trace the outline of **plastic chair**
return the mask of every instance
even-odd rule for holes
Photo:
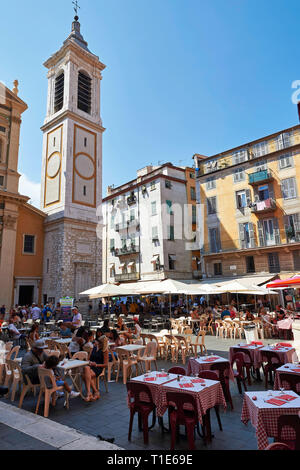
[[[246,349],[240,348],[234,348],[235,354],[242,353],[244,356],[243,366],[246,370],[248,385],[250,386],[252,385],[251,376],[251,370],[253,366],[253,362],[252,360],[250,351]]]
[[[204,354],[204,350],[206,352],[207,350],[205,344],[205,339],[206,333],[204,330],[200,330],[196,338],[196,340],[195,342],[191,342],[190,345],[193,351],[195,357],[197,356],[198,352],[198,348],[200,348],[201,352],[201,354]],[[201,337],[201,341],[199,344],[199,340]]]
[[[237,370],[232,372],[234,372],[234,376],[237,382],[238,389],[240,394],[242,394],[242,388],[241,384],[245,385],[244,386],[245,391],[247,391],[246,380],[244,373],[245,364],[244,363],[244,354],[242,353],[235,353],[232,358],[231,367],[233,367],[235,363],[236,365]]]
[[[268,387],[268,375],[270,375],[270,380],[272,384],[273,382],[273,374],[275,374],[276,369],[282,366],[283,364],[281,360],[279,355],[276,352],[272,351],[264,351],[260,354],[262,354],[262,359],[263,365],[263,369],[265,377],[265,384],[266,390]]]
[[[20,351],[20,346],[15,346],[15,347],[11,349],[9,353],[8,353],[6,357],[6,361],[9,360],[14,360],[18,357],[19,349]]]
[[[171,426],[171,451],[175,450],[175,446],[176,438],[178,435],[178,431],[179,425],[184,425],[186,428],[189,446],[189,450],[195,450],[195,438],[194,434],[195,428],[198,423],[198,418],[197,407],[195,399],[192,395],[185,393],[167,392],[166,395],[168,405],[170,426]],[[183,408],[188,404],[189,409]]]
[[[122,348],[117,348],[118,358],[119,356],[120,361],[120,365],[117,372],[116,382],[118,382],[120,369],[121,370],[122,369],[123,376],[123,380],[124,386],[127,382],[127,380],[130,370],[130,377],[132,376],[133,366],[135,366],[136,372],[136,376],[138,376],[139,370],[138,360],[137,356],[131,355],[130,352],[126,351],[127,350],[122,350]]]
[[[176,353],[176,362],[178,362],[178,357],[180,352],[181,354],[181,356],[183,364],[185,365],[186,361],[186,357],[189,353],[189,345],[184,336],[176,335],[175,334],[174,338],[177,344]]]
[[[211,364],[211,365],[210,369],[213,371],[217,371],[219,375],[219,379],[221,383],[223,391],[226,401],[229,401],[232,410],[234,408],[230,391],[229,381],[228,372],[228,367],[229,367],[228,363],[223,362],[225,363],[219,363]]]
[[[224,338],[224,329],[223,322],[221,321],[217,321],[215,322],[216,332],[216,338]]]
[[[175,362],[176,353],[177,349],[177,343],[172,335],[165,335],[166,341],[166,354],[165,358],[167,361],[169,353],[171,356],[171,362]]]
[[[168,370],[169,375],[170,374],[173,374],[178,375],[185,376],[187,375],[187,371],[184,368],[180,367],[173,367]]]
[[[98,390],[100,389],[100,380],[102,380],[104,382],[106,393],[108,393],[108,386],[106,374],[106,368],[103,368],[103,370],[101,374],[97,377],[96,385]]]
[[[217,373],[211,370],[203,370],[205,371],[201,371],[198,375],[199,378],[208,379],[206,380],[220,381],[219,377]],[[214,407],[215,409],[217,419],[220,431],[223,431],[220,415],[219,411],[219,407],[218,405]]]
[[[148,444],[149,440],[148,432],[149,428],[148,423],[148,418],[150,413],[153,412],[153,422],[154,420],[154,415],[156,407],[153,401],[151,393],[147,385],[143,384],[135,383],[131,382],[127,383],[127,387],[129,403],[130,413],[130,420],[129,427],[128,440],[131,441],[132,430],[134,417],[135,413],[138,413],[139,419],[139,428],[142,420],[143,425],[144,441],[145,444]],[[147,401],[144,400],[146,394]],[[133,397],[133,402],[131,401]]]
[[[300,419],[298,415],[280,415],[277,422],[278,430],[278,436],[275,441],[285,444],[289,446],[294,450],[300,450]],[[283,433],[283,429],[286,427],[292,428],[295,434],[295,438],[296,439],[287,441],[282,439],[281,437]]]
[[[28,391],[32,391],[34,395],[35,398],[37,391],[37,390],[40,386],[40,384],[33,384],[27,374],[24,379],[24,376],[23,379],[22,390],[19,403],[19,407],[21,410],[23,403],[24,399]]]
[[[107,373],[107,378],[108,382],[111,382],[111,376],[112,372],[116,373],[116,375],[119,369],[120,363],[120,361],[118,355],[116,351],[112,351],[109,347],[108,351],[111,356],[112,360],[108,362]],[[116,357],[115,355],[116,353]]]
[[[152,341],[147,344],[142,357],[138,355],[138,360],[139,362],[144,363],[145,368],[144,366],[145,372],[152,370],[151,369],[151,363],[154,362],[156,370],[158,370],[157,365],[156,359],[157,349],[157,343],[154,341]]]
[[[7,371],[4,386],[9,388],[9,392],[11,393],[11,401],[13,402],[15,400],[15,396],[18,386],[20,390],[21,389],[21,385],[23,381],[23,377],[21,368],[19,364],[15,361],[7,359],[6,362]]]
[[[50,398],[52,398],[52,405],[55,406],[56,402],[56,391],[64,391],[66,399],[66,406],[69,410],[69,404],[68,395],[64,389],[64,386],[56,386],[55,378],[51,370],[48,370],[43,368],[39,368],[38,373],[40,381],[40,392],[38,398],[35,414],[38,414],[41,398],[43,394],[45,395],[44,408],[44,417],[47,418],[49,417],[49,412]],[[46,379],[49,383],[49,385],[46,384]]]
[[[300,388],[300,377],[299,375],[280,373],[279,377],[281,385],[285,388],[289,390],[291,390],[298,394],[299,394]],[[287,388],[286,386],[287,383]]]

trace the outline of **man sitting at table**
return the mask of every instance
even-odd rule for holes
[[[31,380],[32,384],[39,384],[38,368],[44,363],[48,356],[44,353],[44,349],[48,349],[44,341],[45,340],[39,340],[32,344],[32,349],[25,354],[22,361],[21,366],[23,374],[25,380],[25,375],[28,375],[29,379]]]
[[[222,320],[227,317],[231,317],[230,312],[228,306],[224,307],[223,307],[221,315],[221,318]]]
[[[60,334],[62,338],[67,338],[72,337],[72,332],[68,325],[64,323],[61,323],[60,328]]]

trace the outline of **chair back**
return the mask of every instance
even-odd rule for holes
[[[269,451],[270,449],[271,451],[276,450],[294,450],[287,445],[283,443],[276,443],[278,442],[270,444],[263,450]]]
[[[284,365],[283,364],[279,355],[274,351],[262,351],[262,362],[264,362],[268,364],[268,366],[271,366],[278,365],[278,367],[282,365]]]
[[[147,404],[153,404],[153,401],[151,392],[148,386],[145,384],[130,382],[126,384],[127,386],[128,395],[130,399],[133,398],[134,400],[133,404],[135,407],[139,407],[145,403],[144,397],[146,394],[147,398]]]
[[[251,365],[253,361],[252,360],[250,351],[246,349],[240,348],[234,348],[234,357],[237,354],[243,354],[244,356],[243,355],[244,362],[247,362],[249,364],[250,361]],[[248,361],[245,361],[246,356],[247,357],[250,359]]]
[[[154,341],[150,341],[146,346],[143,356],[146,357],[154,357],[156,360],[157,348],[158,350],[157,343]]]
[[[219,362],[221,363],[216,363],[211,365],[210,369],[217,372],[219,376],[219,379],[222,384],[225,384],[226,380],[228,380],[229,372],[229,364],[226,362]]]
[[[280,381],[283,388],[284,386],[284,384],[287,383],[290,390],[294,391],[294,392],[299,394],[300,390],[300,375],[280,373]],[[299,417],[299,421],[300,423],[300,419]]]
[[[235,353],[232,358],[231,365],[231,367],[233,367],[235,363],[237,370],[237,372],[240,378],[244,376],[243,372],[243,368],[245,365],[244,356],[243,352],[239,352],[241,353]]]
[[[38,373],[41,389],[57,388],[55,378],[51,370],[46,369],[39,367],[38,369]],[[52,386],[49,387],[50,383]]]
[[[13,349],[13,342],[10,342],[10,341],[6,343],[5,346],[6,351],[9,351],[7,352],[11,351],[12,347]]]
[[[76,353],[72,356],[72,360],[74,360],[87,361],[88,359],[88,352],[84,351],[81,351]]]
[[[18,357],[19,349],[20,351],[20,346],[16,346],[13,349],[12,348],[8,354],[7,353],[6,360],[14,360]]]
[[[198,377],[201,378],[209,380],[220,381],[219,377],[217,373],[211,370],[204,370],[199,372]]]
[[[283,430],[286,427],[291,428],[294,432],[293,434],[295,435],[294,439],[288,439],[289,441],[291,440],[295,440],[295,450],[300,450],[300,420],[298,415],[280,415],[277,422],[278,430],[278,438],[280,442],[282,440],[282,436]]]
[[[185,369],[186,368],[180,367],[173,367],[169,369],[168,372],[170,374],[180,375],[185,376],[187,375],[187,373]]]
[[[197,408],[196,401],[193,395],[186,393],[170,392],[166,392],[166,396],[169,412],[176,410],[177,416],[177,422],[184,424],[185,420],[187,416],[187,411],[185,408],[186,405],[189,405],[188,413],[188,417],[191,418],[191,411],[194,415],[195,423],[198,421],[197,412]]]

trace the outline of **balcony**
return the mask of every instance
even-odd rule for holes
[[[277,209],[277,205],[275,200],[271,198],[265,200],[256,202],[251,205],[251,212],[254,213],[259,214],[263,213],[272,212],[276,210]]]
[[[235,239],[222,241],[221,243],[215,243],[209,244],[211,243],[204,244],[200,251],[203,255],[207,255],[222,254],[222,253],[238,251],[243,250],[252,249],[257,247],[256,238],[250,238],[249,240],[245,240]]]
[[[139,224],[138,220],[134,219],[133,220],[129,220],[115,225],[115,231],[118,232],[132,228],[136,228],[137,231],[139,231]]]
[[[136,272],[132,273],[127,273],[123,274],[115,275],[115,282],[121,282],[136,281],[140,280],[140,274]]]
[[[127,200],[127,204],[130,206],[136,204],[137,200],[137,197],[132,195],[133,196],[128,197]]]
[[[136,254],[140,252],[140,250],[138,246],[136,245],[131,245],[127,247],[125,247],[125,246],[119,249],[115,249],[115,256],[119,257],[132,254]]]
[[[248,175],[248,179],[249,185],[255,186],[256,185],[260,185],[258,184],[269,182],[274,180],[274,178],[273,174],[271,170],[266,169],[264,170],[257,171]]]

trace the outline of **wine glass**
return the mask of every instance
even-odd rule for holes
[[[283,395],[285,390],[284,387],[280,386],[280,395]]]

